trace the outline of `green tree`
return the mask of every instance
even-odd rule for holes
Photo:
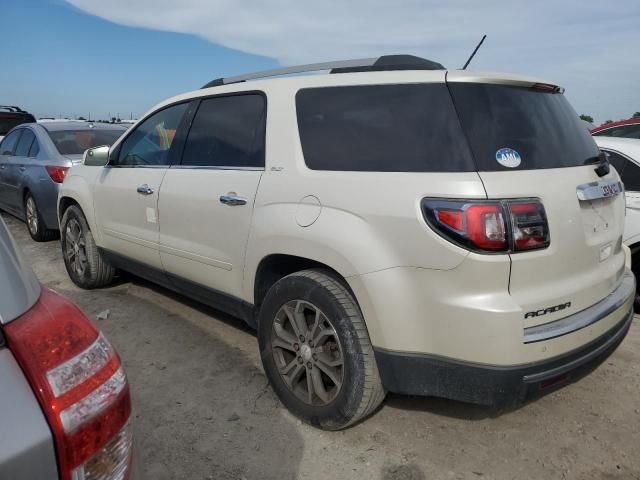
[[[602,124],[606,124],[613,123],[613,120],[607,120]]]
[[[636,112],[633,114],[633,118],[640,118],[640,112]]]
[[[587,122],[592,123],[594,122],[593,117],[589,115],[583,114],[582,114],[578,117],[581,119]]]

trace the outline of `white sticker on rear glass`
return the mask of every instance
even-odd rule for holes
[[[500,148],[496,153],[496,161],[505,167],[512,168],[518,167],[521,163],[521,159],[520,154],[516,151],[510,148]]]

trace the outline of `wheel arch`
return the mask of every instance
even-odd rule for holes
[[[253,287],[253,298],[256,309],[258,310],[269,289],[278,281],[286,276],[299,271],[311,269],[320,269],[337,279],[347,288],[354,297],[357,303],[357,298],[345,278],[338,270],[327,264],[314,259],[289,254],[277,253],[273,253],[263,257],[258,264],[255,271]]]
[[[76,166],[71,168],[64,181],[60,186],[58,195],[57,208],[58,219],[60,224],[65,211],[72,205],[77,205],[81,210],[86,219],[95,241],[99,246],[101,243],[101,233],[97,226],[94,213],[92,189],[85,175],[81,175],[82,171],[75,175],[74,170],[81,167]]]

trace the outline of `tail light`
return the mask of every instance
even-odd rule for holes
[[[542,205],[539,201],[525,201],[521,202],[507,202],[511,222],[514,250],[518,251],[544,248],[549,245],[549,232],[548,225],[544,209]]]
[[[65,176],[70,167],[52,166],[45,166],[46,169],[51,179],[56,183],[63,183]]]
[[[428,224],[441,236],[467,249],[483,253],[505,253],[544,248],[548,246],[550,241],[548,225],[543,205],[539,200],[517,200],[477,201],[434,199],[423,199],[422,210]]]
[[[63,297],[44,288],[39,301],[28,312],[5,327],[8,345],[27,377],[49,422],[55,442],[61,480],[119,480],[128,478],[131,462],[132,438],[129,420],[131,409],[129,387],[117,353],[81,311]]]

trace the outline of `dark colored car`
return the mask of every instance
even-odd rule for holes
[[[125,126],[74,121],[57,121],[42,123],[31,123],[19,125],[10,131],[0,144],[0,208],[26,221],[29,233],[34,240],[39,241],[51,240],[57,236],[59,227],[56,209],[59,184],[63,181],[67,171],[73,164],[81,162],[84,150],[97,146],[110,145],[127,129]]]
[[[0,140],[14,127],[23,123],[28,123],[36,121],[33,115],[16,106],[4,106],[0,105]]]
[[[131,478],[132,450],[131,404],[128,382],[117,353],[92,322],[73,304],[62,296],[40,285],[30,267],[26,263],[0,217],[0,413],[0,479],[21,480],[123,480]]]
[[[591,134],[595,136],[600,136],[619,137],[640,139],[640,117],[635,117],[630,119],[604,124],[590,130]]]

